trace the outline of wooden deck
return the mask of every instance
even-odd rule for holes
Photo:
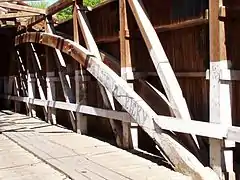
[[[172,171],[164,167],[131,153],[115,147],[107,143],[90,137],[77,134],[63,128],[50,125],[38,119],[28,117],[24,115],[18,114],[8,111],[0,111],[0,130],[2,133],[0,137],[0,179],[68,179],[92,179],[96,180],[107,179],[111,179],[115,180],[120,179],[154,179],[175,180],[190,179],[190,178],[178,173]]]

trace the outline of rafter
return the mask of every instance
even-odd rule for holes
[[[22,11],[35,13],[40,14],[45,14],[45,10],[41,9],[28,6],[19,5],[11,3],[5,2],[1,3],[0,2],[0,7],[11,9]]]
[[[14,13],[0,14],[0,19],[4,19],[15,18],[25,17],[34,16],[36,15],[36,13],[22,12],[17,12],[19,13]]]
[[[73,4],[75,2],[72,0],[60,0],[56,2],[50,6],[46,9],[45,14],[48,16],[50,16],[63,9]],[[43,15],[37,15],[39,16],[35,16],[31,18],[27,21],[27,26],[30,27],[42,21],[43,19],[44,21],[45,16]]]

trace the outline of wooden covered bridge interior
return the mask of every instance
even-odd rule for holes
[[[0,109],[0,179],[144,179],[156,179],[233,180],[240,179],[240,104],[240,64],[239,60],[240,0],[107,0],[92,9],[84,6],[82,0],[60,0],[45,9],[33,8],[22,1],[0,0]],[[59,23],[54,15],[69,6],[73,6],[72,19]]]

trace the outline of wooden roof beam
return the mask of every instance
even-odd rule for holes
[[[69,6],[73,4],[74,2],[74,0],[60,0],[56,2],[49,6],[46,10],[46,15],[52,15]]]
[[[0,7],[0,12],[7,13],[9,11],[7,9]]]
[[[11,3],[5,2],[0,2],[0,7],[11,9],[22,11],[34,13],[41,14],[45,14],[45,10],[41,9],[28,6],[19,5]]]
[[[51,5],[46,9],[45,15],[50,16],[54,14],[71,5],[74,3],[74,0],[60,0]],[[38,15],[33,17],[27,21],[27,27],[30,27],[40,22],[45,19],[45,16],[43,15]]]
[[[14,13],[0,14],[0,19],[7,19],[14,18],[27,17],[36,15],[36,13],[22,12],[18,12],[20,13]]]

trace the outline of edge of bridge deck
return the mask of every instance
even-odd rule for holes
[[[2,134],[10,139],[26,150],[64,174],[73,179],[154,179],[162,178],[167,179],[190,179],[190,177],[185,176],[145,159],[124,150],[118,148],[105,142],[87,136],[76,134],[69,130],[48,124],[42,120],[28,117],[27,116],[15,113],[11,113],[5,114],[4,112],[0,112],[0,121]]]

